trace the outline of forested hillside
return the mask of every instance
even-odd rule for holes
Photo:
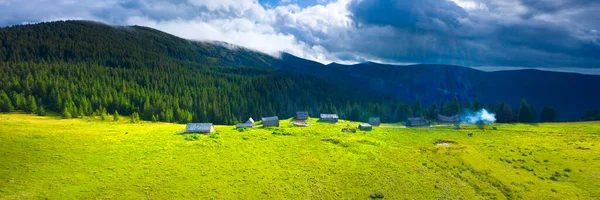
[[[251,117],[278,115],[285,118],[290,117],[298,110],[308,110],[314,116],[324,112],[339,113],[342,117],[355,120],[364,120],[371,115],[381,115],[385,121],[399,121],[412,114],[408,106],[383,95],[374,95],[347,87],[335,86],[328,82],[305,75],[271,69],[271,64],[277,60],[267,55],[242,48],[215,43],[189,41],[158,31],[143,27],[115,27],[88,21],[65,21],[0,28],[0,111],[11,111],[16,109],[43,114],[47,110],[61,113],[65,117],[77,117],[85,115],[107,115],[117,112],[123,115],[139,115],[142,119],[183,123],[190,122],[213,122],[219,124],[233,124]]]
[[[281,68],[299,73],[314,75],[327,80],[332,80],[376,93],[390,95],[402,101],[411,102],[418,100],[425,105],[438,104],[453,101],[454,98],[458,98],[460,102],[472,101],[477,98],[485,105],[492,104],[492,108],[504,104],[518,109],[522,100],[526,99],[528,103],[538,108],[546,106],[557,108],[561,120],[578,120],[586,111],[600,109],[600,76],[535,70],[521,70],[490,72],[485,72],[466,67],[446,65],[434,65],[424,64],[403,66],[372,63],[364,63],[353,65],[330,64],[326,65],[301,59],[289,54],[284,54]]]

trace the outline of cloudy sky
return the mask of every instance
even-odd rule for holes
[[[324,63],[335,62],[347,63],[369,61],[389,63],[437,63],[462,65],[492,69],[511,67],[555,68],[563,70],[598,71],[600,66],[600,1],[596,0],[257,0],[174,0],[168,1],[146,0],[0,0],[0,26],[47,21],[74,19],[94,20],[116,25],[140,25],[155,28],[184,38],[196,40],[219,40],[243,46],[274,55],[285,52]]]

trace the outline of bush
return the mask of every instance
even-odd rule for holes
[[[370,195],[370,198],[373,199],[383,199],[384,197],[383,193],[381,192],[375,192],[375,193]]]
[[[285,136],[292,135],[291,133],[285,130],[277,130],[271,133],[274,135],[281,135]]]

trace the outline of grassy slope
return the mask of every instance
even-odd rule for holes
[[[340,129],[351,122],[341,122],[335,125],[316,123],[306,128],[291,128],[285,120],[283,128],[275,132],[286,132],[292,135],[273,135],[274,130],[258,128],[240,132],[229,126],[217,126],[218,135],[198,137],[176,133],[184,129],[184,125],[157,123],[130,124],[124,119],[120,122],[101,122],[97,119],[84,119],[60,120],[56,117],[41,117],[19,114],[0,114],[0,199],[33,198],[63,199],[68,198],[112,198],[116,197],[169,199],[194,197],[244,199],[250,198],[325,199],[364,199],[379,191],[387,198],[449,199],[508,198],[549,199],[600,198],[600,123],[544,124],[536,125],[499,125],[497,130],[479,130],[469,126],[459,131],[449,128],[385,129],[376,127],[374,131],[351,134],[341,133]],[[452,147],[439,147],[432,144],[439,139],[457,141]],[[474,132],[474,137],[468,137],[467,132]]]

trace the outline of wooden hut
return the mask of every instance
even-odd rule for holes
[[[373,128],[371,124],[361,124],[357,127],[361,130],[369,131],[373,129],[371,128]]]
[[[458,115],[450,116],[450,117],[438,114],[437,116],[437,120],[440,122],[451,123],[455,123],[460,122],[460,119]]]
[[[262,120],[263,127],[270,127],[274,126],[275,127],[279,127],[279,121],[278,116],[275,116],[271,117],[263,117]]]
[[[248,118],[250,119],[244,123],[237,124],[236,127],[237,128],[253,128],[254,126],[254,120],[252,118]]]
[[[428,121],[423,117],[416,117],[414,118],[408,118],[405,125],[408,127],[423,126],[429,125],[429,121]]]
[[[337,123],[339,119],[338,115],[336,114],[321,114],[320,117],[320,121],[326,122],[330,122]]]
[[[296,120],[306,120],[310,117],[309,116],[308,112],[304,111],[300,111],[296,113]]]
[[[186,133],[201,133],[208,134],[214,132],[216,132],[212,123],[188,123],[186,126]]]
[[[253,128],[254,126],[253,124],[245,123],[240,123],[236,125],[236,128]]]
[[[380,126],[381,122],[380,117],[370,117],[369,120],[369,124],[373,126]]]

